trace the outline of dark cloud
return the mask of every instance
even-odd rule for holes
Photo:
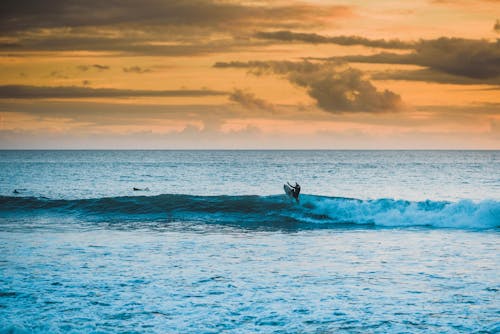
[[[123,70],[124,72],[129,73],[135,73],[139,74],[151,72],[151,69],[147,68],[142,68],[138,66],[132,66],[128,67],[124,67]]]
[[[111,68],[108,66],[96,64],[93,64],[92,67],[95,68],[100,71],[107,70],[108,70]]]
[[[325,43],[329,43],[347,46],[358,45],[381,48],[394,49],[412,49],[415,43],[401,41],[397,39],[392,40],[376,39],[369,39],[357,36],[337,36],[329,37],[320,35],[313,33],[300,33],[282,30],[283,31],[265,32],[259,32],[255,34],[255,37],[263,39],[268,39],[288,42],[292,42],[296,41],[316,44]]]
[[[421,40],[417,42],[405,42],[398,40],[369,39],[357,36],[346,36],[326,37],[318,34],[298,33],[287,31],[278,31],[274,32],[257,32],[256,37],[282,41],[298,41],[312,43],[332,43],[342,45],[357,45],[393,49],[406,49],[414,51],[405,54],[389,53],[385,52],[369,56],[359,55],[332,58],[332,59],[356,62],[418,65],[427,67],[427,70],[407,71],[393,71],[377,74],[378,79],[412,80],[467,84],[490,83],[497,84],[500,80],[500,41],[492,42],[485,40],[479,40],[456,38],[441,38],[433,40]],[[500,24],[498,20],[495,29],[500,29]]]
[[[500,32],[500,20],[497,20],[493,28],[495,30],[493,31]]]
[[[197,54],[217,51],[231,44],[256,43],[248,38],[257,27],[264,28],[308,27],[320,25],[335,17],[351,16],[351,8],[346,6],[314,5],[295,3],[286,5],[269,2],[245,2],[209,0],[179,0],[173,1],[151,0],[104,1],[94,0],[83,1],[73,0],[47,0],[42,3],[32,0],[5,0],[0,3],[0,36],[9,39],[0,44],[0,49],[11,51],[63,51],[68,50],[115,51],[136,54],[162,54],[171,55]]]
[[[224,25],[229,22],[268,22],[277,24],[289,22],[300,23],[301,20],[322,19],[352,14],[348,6],[316,6],[303,4],[273,5],[267,2],[263,3],[245,4],[227,1],[205,0],[177,0],[173,1],[151,0],[130,0],[126,1],[112,0],[108,1],[90,0],[85,1],[71,0],[47,0],[42,3],[35,0],[3,0],[0,5],[0,29],[4,32],[44,28],[102,26],[124,25],[141,26],[192,25],[205,27]]]
[[[234,91],[229,94],[229,99],[234,102],[235,102],[248,109],[274,110],[274,105],[262,99],[258,98],[253,94],[239,89],[235,89]]]
[[[426,40],[422,41],[417,45],[414,53],[408,56],[410,60],[414,60],[413,64],[424,66],[447,73],[451,74],[480,79],[484,79],[496,77],[500,75],[500,41],[492,42],[485,40],[478,40],[455,38],[440,38],[435,40]]]
[[[308,61],[299,62],[277,61],[264,62],[260,61],[246,62],[216,63],[214,67],[223,68],[233,67],[240,68],[249,68],[253,74],[270,73],[284,75],[290,82],[307,89],[307,93],[316,101],[318,106],[326,111],[337,113],[344,112],[379,112],[394,111],[402,108],[402,101],[400,96],[388,90],[380,91],[368,80],[364,77],[361,71],[353,68],[341,69],[334,65],[328,64],[313,63]]]
[[[393,80],[416,81],[431,82],[447,84],[472,85],[484,84],[493,85],[500,85],[500,77],[496,77],[487,79],[479,79],[467,77],[448,74],[446,73],[428,69],[422,69],[418,70],[390,70],[372,73],[371,78],[375,80]],[[498,87],[494,89],[500,89]]]
[[[83,36],[71,35],[53,35],[37,37],[30,36],[26,37],[20,37],[21,42],[15,47],[3,47],[0,44],[0,51],[10,51],[20,53],[30,51],[30,52],[43,51],[51,52],[54,51],[73,51],[78,50],[82,51],[113,52],[129,55],[172,56],[201,55],[216,52],[230,52],[257,46],[263,46],[267,44],[266,42],[246,39],[236,39],[232,37],[220,37],[215,39],[204,36],[198,36],[199,40],[184,42],[180,41],[170,42],[169,37],[161,36],[166,39],[156,39],[154,35],[138,38],[139,37],[122,36],[113,38],[106,36]],[[82,66],[79,70],[85,70]],[[166,41],[170,43],[161,43]]]
[[[321,58],[311,57],[306,59],[313,60],[319,60],[342,61],[350,62],[369,63],[394,64],[405,64],[409,65],[414,64],[417,62],[415,55],[415,53],[397,54],[398,53],[381,52],[376,54],[370,55],[351,55],[340,57]]]
[[[395,111],[401,107],[402,103],[400,96],[388,90],[380,91],[368,80],[363,78],[362,72],[356,69],[349,68],[343,71],[337,71],[333,70],[308,73],[292,73],[289,80],[300,86],[306,87],[309,95],[316,100],[319,107],[327,111],[333,112],[354,111],[377,112]]]
[[[456,38],[447,38],[443,37],[435,40],[422,40],[415,44],[414,51],[407,54],[381,53],[367,56],[358,55],[330,58],[334,60],[342,60],[352,62],[419,65],[437,71],[452,75],[481,80],[497,78],[500,76],[500,40],[494,42],[490,42],[486,40],[479,40]]]
[[[216,62],[212,67],[219,68],[246,68],[253,74],[257,75],[266,74],[286,74],[292,72],[308,72],[317,71],[325,67],[325,65],[321,63],[316,63],[308,61],[297,62],[289,61],[250,61],[246,62],[234,61],[229,62]]]
[[[188,97],[207,96],[226,95],[227,93],[219,91],[209,90],[140,90],[122,89],[100,88],[95,88],[72,86],[62,86],[58,87],[40,86],[14,85],[5,85],[0,87],[0,99],[32,99],[55,98],[111,98],[134,97]]]

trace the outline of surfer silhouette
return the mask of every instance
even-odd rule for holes
[[[292,196],[296,199],[297,203],[299,202],[299,198],[300,190],[301,190],[300,185],[296,182],[295,181],[295,186],[291,185],[288,181],[287,183],[292,189]]]

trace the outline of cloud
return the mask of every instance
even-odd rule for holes
[[[232,62],[228,63],[218,62],[214,66],[220,68],[234,67],[239,68],[250,68],[253,74],[270,73],[284,75],[290,82],[307,89],[307,93],[314,99],[319,107],[326,111],[335,113],[348,112],[379,112],[396,111],[402,107],[402,101],[399,95],[389,90],[379,91],[370,81],[365,78],[360,70],[349,68],[343,70],[332,64],[323,64],[306,61],[299,62],[279,61],[263,62],[259,61],[251,62]]]
[[[248,109],[274,110],[274,105],[262,99],[258,98],[253,94],[239,89],[235,89],[234,91],[229,94],[229,99],[234,102],[235,102]]]
[[[79,65],[78,64],[77,69],[83,72],[87,72],[88,71],[92,68],[96,69],[99,71],[109,70],[110,68],[109,66],[97,64],[92,64],[94,65]]]
[[[244,68],[249,69],[250,73],[257,75],[268,74],[286,74],[290,72],[308,72],[317,71],[325,67],[325,64],[306,61],[299,62],[287,61],[250,61],[246,62],[234,61],[229,62],[216,62],[212,67],[219,68]]]
[[[447,84],[472,85],[484,84],[491,85],[500,85],[500,77],[496,77],[487,79],[479,79],[449,74],[429,69],[422,69],[418,70],[390,70],[371,73],[371,78],[375,80],[392,80],[415,81],[431,82]],[[496,88],[489,88],[492,89],[499,89],[498,87]]]
[[[114,149],[237,149],[255,149],[271,147],[284,148],[294,147],[290,144],[290,136],[281,135],[279,144],[274,136],[264,136],[258,127],[250,125],[240,129],[227,132],[214,129],[207,129],[192,125],[188,125],[182,130],[163,133],[154,132],[150,130],[130,131],[125,133],[105,132],[92,133],[75,131],[71,132],[55,133],[49,131],[5,130],[0,130],[0,149],[7,149],[101,149],[105,148]]]
[[[123,70],[126,73],[135,73],[139,74],[151,72],[151,69],[147,68],[142,68],[138,66],[131,66],[129,67],[124,67]]]
[[[416,113],[422,117],[413,118],[413,112],[376,114],[358,113],[342,113],[333,118],[324,112],[303,113],[295,107],[298,118],[282,117],[283,105],[279,109],[279,113],[261,112],[263,122],[259,122],[258,111],[249,112],[232,104],[218,105],[190,105],[111,103],[98,101],[86,102],[70,100],[59,101],[41,100],[36,102],[0,100],[0,109],[4,122],[4,131],[0,131],[0,146],[4,148],[207,148],[362,148],[487,148],[498,149],[498,116],[500,112],[500,104],[418,106]]]
[[[49,75],[49,77],[61,79],[68,79],[69,77],[62,72],[60,71],[51,71]]]
[[[485,40],[480,40],[457,38],[442,38],[431,40],[421,40],[417,42],[406,42],[398,40],[370,39],[357,36],[342,36],[328,37],[312,33],[298,33],[284,30],[272,32],[258,32],[255,36],[259,38],[291,42],[296,41],[311,43],[332,43],[342,45],[359,45],[382,48],[414,50],[410,53],[402,54],[384,52],[370,56],[358,55],[329,58],[332,59],[356,62],[416,65],[428,67],[428,70],[410,71],[395,71],[378,74],[379,78],[383,77],[387,79],[404,80],[413,78],[420,81],[447,82],[465,84],[477,84],[486,82],[496,84],[500,81],[500,41],[492,42]],[[496,22],[494,29],[500,32],[500,21]],[[389,77],[392,72],[393,78]]]
[[[433,70],[453,75],[476,79],[490,79],[500,77],[500,40],[494,42],[490,42],[486,40],[479,40],[456,38],[443,38],[431,40],[422,40],[415,45],[414,51],[408,54],[382,53],[367,56],[357,55],[331,58],[335,60],[341,60],[353,62],[372,63],[401,64],[407,64],[423,66]]]
[[[61,86],[57,87],[43,86],[11,85],[0,86],[0,99],[33,99],[56,98],[108,98],[139,97],[189,97],[227,95],[227,93],[213,90],[141,90],[123,89],[101,88],[95,88],[72,86]]]
[[[364,79],[361,70],[351,68],[341,71],[330,70],[307,73],[292,73],[289,80],[300,86],[306,87],[309,95],[316,100],[319,107],[327,111],[333,112],[354,111],[377,112],[397,111],[402,105],[401,97],[397,94],[388,90],[380,91],[368,80]]]
[[[83,72],[86,72],[91,68],[87,65],[79,65],[78,64],[77,69]]]
[[[49,119],[69,119],[75,122],[81,122],[102,125],[134,125],[141,126],[142,123],[148,122],[153,124],[159,119],[166,121],[183,121],[204,120],[208,118],[224,119],[230,117],[244,117],[246,113],[242,110],[230,109],[228,105],[186,104],[123,103],[73,100],[68,99],[66,100],[40,100],[35,103],[26,103],[25,101],[13,100],[0,100],[0,111],[3,113],[16,113]]]
[[[93,64],[92,67],[93,67],[100,71],[107,70],[108,70],[111,68],[108,66],[96,64]]]
[[[475,118],[479,115],[486,116],[500,116],[500,103],[477,103],[470,105],[423,105],[416,107],[416,110],[421,111],[429,111],[434,113],[439,116],[445,120],[450,120],[450,116],[457,116],[462,117],[457,121],[463,123],[464,121],[464,117],[468,117],[470,121]]]
[[[351,41],[348,37],[340,37],[345,38],[350,42],[370,46],[402,48],[413,48],[411,52],[402,54],[398,53],[384,52],[372,55],[353,55],[341,57],[321,58],[308,58],[312,60],[327,60],[337,62],[350,62],[416,65],[426,68],[422,70],[404,71],[389,71],[376,73],[373,78],[388,80],[410,80],[462,84],[500,84],[500,40],[493,42],[482,40],[455,38],[442,38],[431,40],[422,40],[412,43],[403,42],[396,40],[371,40],[355,36]],[[321,66],[312,62],[299,63],[293,62],[281,62],[275,63],[255,61],[251,62],[235,62],[217,63],[213,66],[221,68],[230,67],[250,68],[253,74],[259,74],[271,70],[275,73],[285,72],[292,70],[312,70]],[[315,34],[300,34],[283,31],[274,33],[257,33],[283,40],[298,40],[314,42],[329,42],[332,37],[325,37]],[[303,68],[298,69],[297,65]]]
[[[497,20],[493,28],[493,30],[500,33],[500,20]]]
[[[235,128],[223,129],[222,127],[228,119],[240,119],[250,116],[255,119],[255,114],[229,104],[221,105],[189,104],[191,105],[116,103],[76,101],[72,100],[57,101],[41,100],[36,103],[28,103],[21,101],[0,101],[1,115],[6,125],[0,132],[0,147],[26,147],[106,147],[112,137],[112,147],[132,148],[137,147],[180,148],[189,143],[189,148],[212,147],[231,147],[236,148],[256,144],[255,140],[260,131],[251,124],[243,124]]]
[[[0,6],[0,27],[3,32],[57,27],[120,26],[148,27],[174,25],[215,26],[223,26],[227,23],[236,21],[241,22],[298,23],[302,20],[324,19],[339,16],[351,15],[351,9],[346,6],[326,6],[302,4],[298,3],[286,5],[274,5],[270,2],[248,4],[231,1],[201,0],[180,0],[172,1],[150,0],[137,0],[123,1],[116,3],[108,1],[104,2],[97,0],[80,1],[74,0],[47,0],[42,3],[35,0],[16,1],[12,0],[4,0]]]
[[[81,51],[110,52],[133,56],[189,56],[202,55],[217,52],[233,52],[245,48],[268,45],[268,42],[252,40],[244,38],[239,39],[220,34],[216,37],[200,36],[193,37],[188,31],[182,31],[174,36],[170,36],[166,33],[160,36],[147,32],[145,36],[137,37],[125,35],[116,37],[102,36],[96,31],[96,35],[66,34],[59,35],[55,33],[51,35],[20,37],[20,43],[13,46],[0,44],[0,51],[7,51],[19,53],[26,52]],[[184,36],[188,41],[177,40]],[[85,69],[81,66],[80,71]]]
[[[486,40],[478,40],[455,38],[440,38],[435,40],[425,40],[420,42],[417,46],[414,54],[408,56],[417,65],[426,66],[430,68],[451,74],[480,79],[492,78],[500,75],[500,41],[494,42],[489,42]]]
[[[42,3],[32,0],[19,1],[5,0],[0,3],[0,37],[4,37],[6,42],[0,43],[0,49],[10,51],[60,51],[71,50],[106,51],[136,54],[155,54],[174,55],[199,54],[218,51],[236,45],[250,45],[257,43],[249,38],[255,29],[320,26],[334,18],[352,16],[351,7],[343,6],[296,3],[287,4],[264,1],[245,2],[210,0],[180,0],[172,1],[150,0],[133,0],[116,3],[107,1],[47,0]]]
[[[134,125],[140,123],[142,127],[119,127],[118,131],[109,126],[102,126],[98,124],[78,125],[70,122],[61,124],[65,128],[61,131],[54,131],[52,124],[47,119],[35,130],[22,128],[0,130],[0,147],[8,149],[63,149],[91,148],[100,149],[106,148],[141,149],[189,149],[240,149],[244,148],[255,149],[383,149],[499,149],[498,121],[492,120],[484,122],[483,129],[479,130],[474,127],[461,127],[457,124],[451,132],[447,126],[440,128],[435,127],[434,120],[430,119],[424,124],[412,124],[403,127],[381,124],[365,127],[350,122],[344,123],[346,127],[321,127],[312,133],[308,132],[292,135],[293,131],[290,127],[301,130],[300,124],[285,121],[275,123],[277,129],[287,129],[289,132],[270,132],[258,125],[249,124],[240,128],[228,131],[223,128],[205,127],[205,124],[189,123],[178,129],[163,131],[155,130],[151,119],[141,120],[136,118]],[[395,117],[404,116],[404,113],[381,115],[348,115],[361,120],[368,118],[391,121]],[[118,116],[126,114],[117,112]],[[470,116],[475,119],[478,115]],[[68,126],[73,130],[67,130]]]
[[[286,42],[292,42],[296,41],[317,44],[331,43],[345,46],[360,45],[371,47],[394,49],[412,49],[415,43],[406,42],[396,39],[391,40],[379,39],[370,39],[357,36],[340,36],[328,37],[312,33],[300,33],[283,30],[281,31],[267,32],[256,32],[255,37],[263,39],[268,39]]]

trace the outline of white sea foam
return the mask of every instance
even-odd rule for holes
[[[378,226],[402,227],[407,226],[425,226],[459,228],[492,228],[500,226],[500,203],[492,200],[487,200],[476,203],[469,200],[464,200],[456,202],[436,202],[432,201],[416,202],[389,199],[363,200],[310,196],[303,199],[304,205],[310,209],[312,213],[340,222],[347,222],[363,224],[374,224]]]

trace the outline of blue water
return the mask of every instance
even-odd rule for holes
[[[354,333],[500,332],[500,151],[0,151],[0,333],[89,333],[163,333],[167,332],[198,333]],[[303,191],[299,206],[282,194],[282,184],[287,181],[300,183]]]

